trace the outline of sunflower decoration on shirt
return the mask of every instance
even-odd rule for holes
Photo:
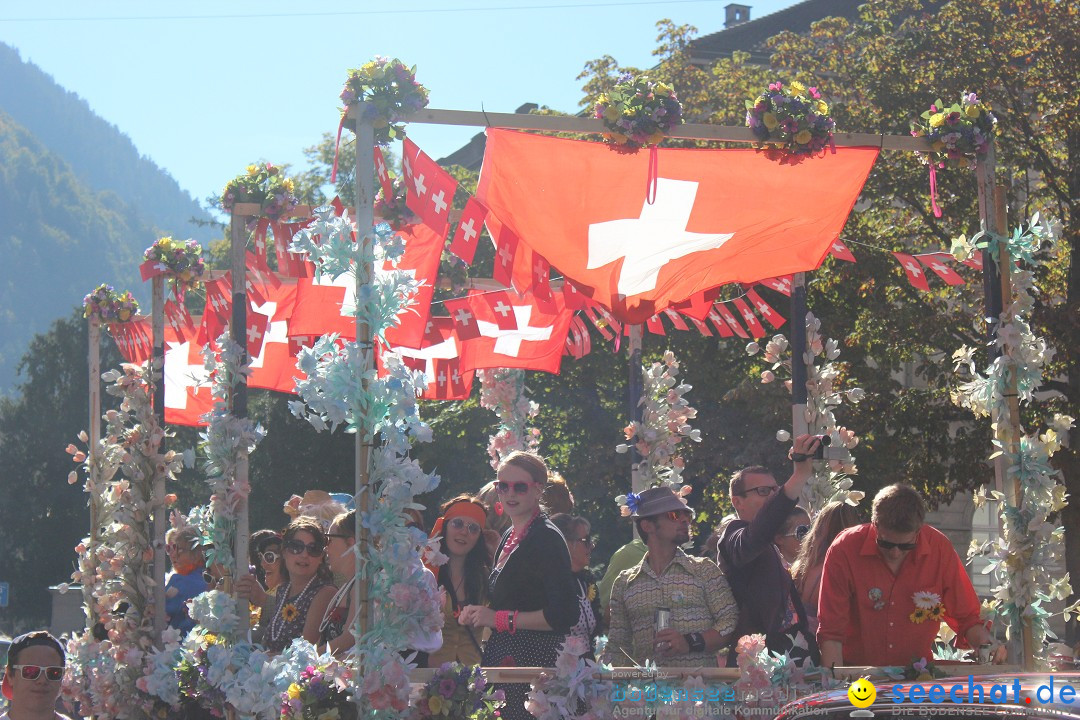
[[[290,602],[283,606],[281,613],[282,620],[287,623],[296,620],[299,616],[299,611],[295,604]]]
[[[595,601],[598,593],[597,586],[595,583],[589,583],[586,593],[587,600],[591,603]]]
[[[928,620],[931,620],[939,622],[944,619],[946,611],[939,594],[928,591],[916,591],[913,596],[913,601],[916,608],[909,617],[910,621],[915,624],[920,624]]]

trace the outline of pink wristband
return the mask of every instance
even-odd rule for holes
[[[498,632],[507,632],[509,628],[508,625],[509,612],[504,610],[502,611],[496,611],[495,616],[495,630]]]

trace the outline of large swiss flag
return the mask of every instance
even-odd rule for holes
[[[573,312],[567,309],[561,292],[555,292],[548,308],[538,306],[534,295],[507,291],[505,296],[516,321],[516,327],[505,330],[495,318],[495,311],[480,291],[473,291],[468,295],[469,309],[478,327],[479,336],[461,343],[462,370],[490,368],[516,368],[558,373]]]
[[[650,151],[623,155],[600,143],[561,139],[501,129],[488,129],[484,162],[476,196],[521,241],[621,320],[640,324],[667,307],[691,298],[694,294],[731,282],[748,282],[817,268],[839,235],[879,152],[878,148],[841,148],[791,164],[782,164],[753,149],[659,149],[656,153],[655,196],[650,204]]]
[[[296,303],[296,278],[282,278],[279,286],[275,287],[269,283],[258,288],[264,301],[250,300],[249,321],[256,313],[270,318],[261,340],[261,351],[250,359],[251,373],[248,380],[248,387],[268,389],[295,394],[295,377],[302,374],[296,367],[294,354],[289,338],[289,321]]]

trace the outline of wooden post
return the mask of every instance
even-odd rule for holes
[[[995,418],[998,438],[1008,454],[1015,455],[1019,452],[1021,425],[1016,373],[1015,369],[1009,375],[1004,395],[1007,405],[1006,413]],[[998,240],[1000,295],[1003,315],[1002,322],[1009,322],[1014,317],[1009,309],[1013,302],[1013,291],[1011,283],[1011,271],[1014,264],[1009,254],[1006,240]],[[994,185],[995,233],[1004,238],[1008,232],[1006,189],[1000,185]],[[1035,671],[1032,623],[1030,617],[1023,617],[1021,630],[1022,662],[1025,671]],[[1007,483],[1007,490],[1015,507],[1021,508],[1025,499],[1022,484],[1018,476],[1014,475],[1011,483]],[[997,459],[1004,460],[1004,454]]]
[[[230,328],[230,339],[240,347],[241,368],[247,363],[247,319],[246,269],[247,219],[261,214],[261,207],[254,203],[235,203],[230,216],[230,253],[232,309]],[[249,524],[249,508],[247,496],[237,500],[234,546],[234,568],[230,576],[225,579],[225,591],[232,593],[232,579],[247,574],[248,562]],[[230,395],[232,416],[239,418],[247,418],[247,376],[241,373]],[[237,447],[236,468],[234,482],[240,485],[248,485],[249,467],[247,447]],[[211,342],[217,338],[208,338]]]
[[[629,343],[628,350],[629,362],[628,389],[629,415],[631,422],[636,421],[640,422],[643,416],[640,403],[643,389],[642,363],[643,327],[640,323],[629,326]],[[632,467],[631,481],[632,491],[638,493],[645,489],[644,482],[639,469],[639,464],[642,459],[635,446],[631,445],[630,452]],[[636,524],[634,524],[634,532],[636,537]]]
[[[362,244],[363,256],[367,258],[371,249],[370,233],[374,225],[375,178],[374,173],[374,130],[370,119],[365,117],[362,104],[356,104],[349,113],[355,121],[356,163],[355,173],[356,197],[356,230],[358,239]],[[362,564],[370,554],[370,532],[361,522],[362,516],[370,510],[371,498],[368,488],[371,471],[371,452],[374,439],[366,437],[373,431],[371,427],[360,427],[356,433],[355,446],[355,490],[357,507],[355,533],[357,543],[356,572],[360,575]],[[361,635],[367,633],[373,625],[374,611],[369,596],[370,578],[365,577],[354,584],[352,606],[358,609],[358,628]],[[366,375],[373,360],[373,340],[371,327],[358,315],[356,319],[356,341],[363,353],[364,360],[362,372]],[[358,308],[363,295],[363,287],[371,282],[373,268],[367,263],[356,267],[356,293]],[[356,677],[362,677],[363,669],[358,663]],[[368,384],[364,381],[365,391]]]
[[[805,274],[800,272],[792,274],[791,313],[792,326],[791,339],[792,407],[792,439],[808,433],[807,406],[807,367],[805,359],[806,347],[806,316],[807,312]]]
[[[153,544],[154,615],[153,622],[155,642],[161,647],[161,638],[166,626],[165,601],[165,538],[168,522],[168,512],[164,502],[166,488],[164,476],[156,477],[153,488],[153,499],[155,506],[153,525]],[[151,374],[154,414],[159,427],[165,428],[164,327],[164,297],[165,279],[163,275],[157,275],[152,280],[152,308],[153,350],[151,362]]]
[[[92,314],[88,320],[88,356],[89,418],[87,450],[88,458],[88,479],[90,522],[89,545],[87,552],[89,557],[96,558],[96,549],[100,539],[100,487],[99,446],[101,434],[101,396],[100,341],[101,324],[98,314]],[[90,592],[88,583],[83,581],[84,598],[87,602],[87,630],[92,629],[98,619],[94,600]]]

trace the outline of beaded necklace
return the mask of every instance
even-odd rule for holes
[[[282,598],[275,614],[271,621],[269,629],[270,640],[275,643],[279,641],[287,621],[284,618],[284,609],[291,604],[287,602],[292,586],[290,581],[286,592],[282,594]],[[297,600],[304,595],[318,576],[316,572],[309,580],[302,590],[297,595],[293,596],[293,600]]]
[[[519,535],[515,529],[512,529],[510,535],[501,552],[495,569],[501,571],[513,552],[528,533],[534,523],[540,515],[540,510],[537,508]]]

